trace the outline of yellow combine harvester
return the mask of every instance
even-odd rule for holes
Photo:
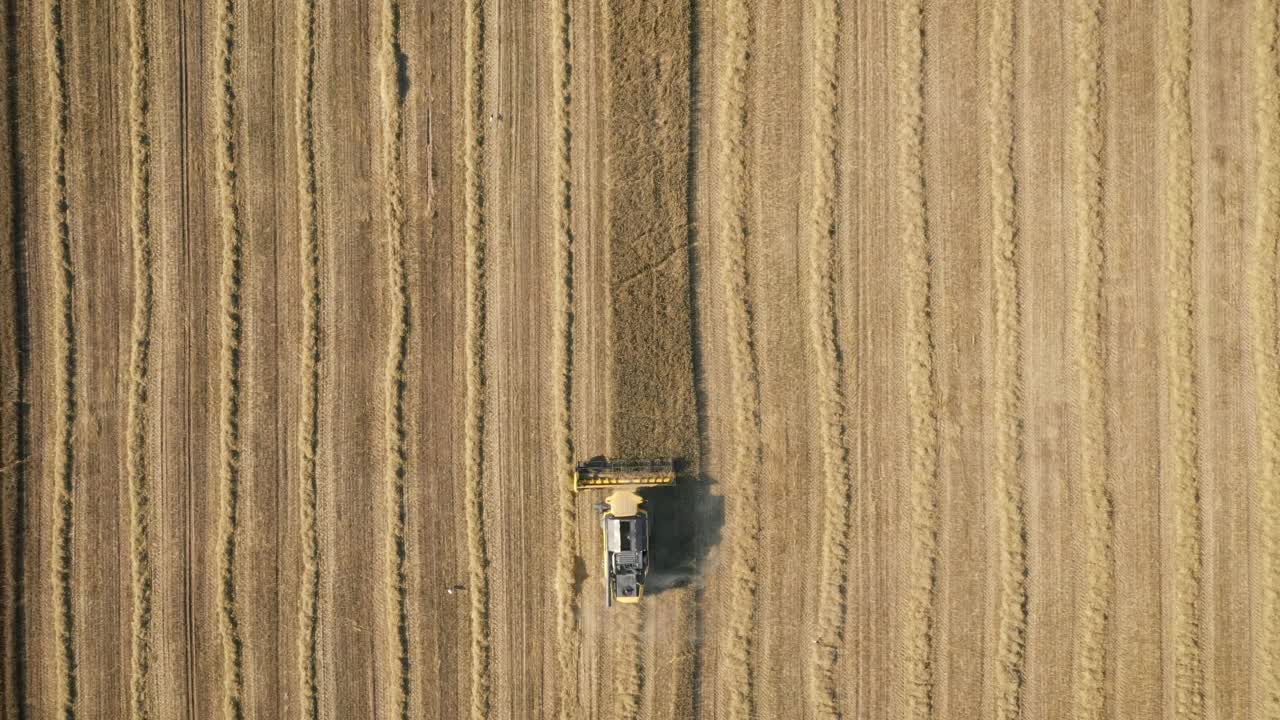
[[[674,461],[670,459],[627,461],[612,461],[602,456],[576,466],[574,477],[574,490],[605,489],[610,491],[604,502],[594,505],[601,514],[603,537],[603,568],[607,605],[611,606],[614,600],[624,603],[637,603],[642,595],[649,566],[649,537],[650,525],[643,499],[635,491],[645,487],[669,485],[675,481]]]

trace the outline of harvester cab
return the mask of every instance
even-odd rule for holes
[[[611,606],[614,600],[623,603],[638,603],[643,593],[649,566],[650,521],[643,500],[637,492],[640,488],[669,485],[675,481],[674,461],[668,458],[644,460],[612,461],[602,456],[576,466],[574,477],[574,490],[603,489],[610,492],[603,502],[594,505],[601,516],[603,539],[603,571],[606,605]]]

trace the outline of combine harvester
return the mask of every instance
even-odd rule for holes
[[[601,521],[604,542],[603,553],[603,568],[607,607],[615,600],[622,603],[638,603],[643,593],[645,581],[649,568],[649,545],[650,523],[643,499],[636,493],[640,488],[669,485],[674,482],[676,474],[673,459],[613,461],[603,457],[597,457],[576,467],[574,475],[574,492],[586,489],[606,489],[611,491],[604,502],[595,504],[595,509],[602,514]]]

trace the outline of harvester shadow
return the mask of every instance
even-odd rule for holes
[[[656,594],[667,590],[700,585],[709,552],[719,543],[724,519],[724,498],[712,492],[713,483],[708,477],[681,473],[674,485],[646,488],[639,491],[654,522],[650,538],[650,568],[646,585],[646,594]]]

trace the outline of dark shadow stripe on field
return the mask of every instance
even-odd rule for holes
[[[8,526],[9,517],[0,517],[0,531],[13,533],[11,556],[4,559],[9,573],[2,581],[11,584],[12,609],[6,608],[0,626],[12,622],[11,628],[4,636],[5,665],[0,682],[13,689],[3,695],[11,699],[18,719],[23,720],[28,717],[26,678],[27,668],[25,593],[25,574],[28,476],[26,463],[30,455],[29,403],[28,390],[30,363],[30,334],[26,209],[24,160],[20,146],[20,110],[17,0],[5,0],[6,89],[5,94],[8,145],[11,266],[10,270],[16,359],[15,397],[4,396],[4,402],[12,402],[15,446],[13,454],[0,454],[0,464],[9,464],[1,474],[4,486],[12,482],[13,506],[4,512],[12,514],[12,530]],[[4,416],[7,421],[9,414],[7,407]]]

